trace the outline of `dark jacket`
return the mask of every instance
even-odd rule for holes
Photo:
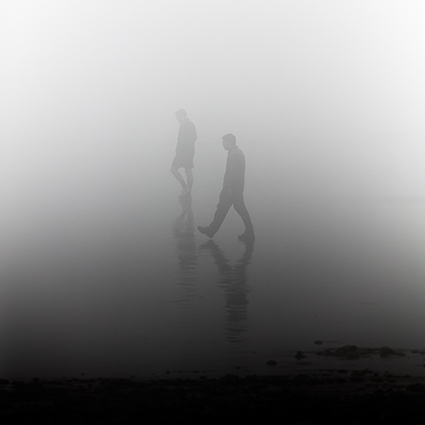
[[[194,144],[197,138],[197,134],[195,125],[188,119],[190,118],[186,118],[181,122],[178,133],[177,142],[176,153],[185,153],[189,152],[194,151]]]
[[[230,189],[236,192],[242,192],[244,188],[245,164],[245,158],[243,152],[236,146],[228,151],[228,155],[225,174],[223,184],[223,189],[227,190]]]

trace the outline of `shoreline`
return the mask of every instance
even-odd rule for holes
[[[203,376],[191,378],[135,379],[102,378],[92,379],[78,378],[47,380],[34,379],[28,382],[0,380],[0,420],[4,423],[25,423],[29,420],[45,423],[92,424],[138,423],[142,420],[156,418],[155,423],[162,423],[181,418],[187,423],[194,423],[201,420],[205,423],[218,423],[224,420],[273,419],[278,415],[289,423],[315,423],[319,420],[344,420],[345,424],[383,423],[389,420],[399,419],[404,423],[425,419],[425,378],[384,374],[370,370],[346,372],[336,370],[321,374],[279,375],[273,376],[249,375],[244,377],[225,375],[219,378],[210,378]]]
[[[425,423],[425,374],[398,374],[391,371],[391,366],[398,362],[411,361],[412,356],[419,360],[423,360],[424,352],[419,350],[412,353],[345,346],[315,354],[315,358],[311,358],[311,354],[298,352],[296,361],[320,362],[326,360],[327,368],[314,371],[302,368],[285,373],[269,360],[268,373],[252,373],[239,369],[232,373],[214,371],[214,375],[195,370],[177,371],[170,370],[161,376],[120,378],[106,377],[100,378],[76,377],[70,378],[14,380],[0,379],[0,421],[5,424],[32,422],[74,424],[135,424],[147,419],[156,423],[166,423],[184,418],[185,423],[221,423],[229,420],[275,420],[277,416],[289,424],[312,424],[321,421],[342,421],[346,424],[376,424],[397,420],[401,423]],[[374,359],[377,355],[385,359],[386,371],[363,367],[362,358]]]
[[[349,372],[361,370],[373,370],[380,373],[389,373],[399,376],[410,375],[419,378],[425,378],[425,349],[395,349],[385,346],[377,348],[363,347],[352,345],[332,346],[324,346],[317,350],[262,351],[242,351],[229,353],[228,358],[221,358],[219,362],[215,362],[210,353],[189,355],[182,360],[178,358],[171,361],[165,367],[165,358],[157,362],[144,362],[142,358],[138,369],[124,365],[117,365],[113,367],[92,367],[88,366],[79,368],[56,367],[52,368],[46,367],[35,372],[28,368],[23,369],[14,373],[11,369],[5,373],[0,371],[0,377],[7,380],[28,382],[34,379],[46,380],[65,379],[95,379],[99,378],[122,379],[135,379],[139,380],[171,378],[187,378],[203,376],[210,378],[218,378],[225,375],[236,375],[240,377],[251,375],[269,376],[284,375],[292,376],[300,374],[321,374],[334,370],[345,370]]]

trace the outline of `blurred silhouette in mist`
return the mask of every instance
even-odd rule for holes
[[[225,296],[225,309],[227,314],[226,321],[226,329],[227,339],[231,342],[239,342],[243,341],[242,334],[247,331],[247,312],[249,287],[246,283],[247,278],[246,267],[250,264],[254,248],[254,239],[243,241],[245,249],[240,259],[232,266],[220,247],[212,239],[198,247],[200,252],[209,252],[213,258],[219,272],[220,277],[219,286],[223,289]]]
[[[187,196],[191,191],[193,184],[193,171],[194,165],[193,160],[195,152],[194,144],[195,144],[197,137],[196,127],[187,116],[186,110],[181,109],[176,112],[176,120],[180,123],[177,140],[176,153],[170,170],[182,187],[182,191],[179,197]],[[179,170],[180,168],[184,168],[186,176],[186,182]]]
[[[187,301],[195,296],[196,292],[198,257],[195,240],[194,227],[194,218],[192,208],[192,200],[190,193],[178,200],[182,208],[181,214],[173,221],[173,234],[177,249],[178,256],[179,272],[177,282],[180,287],[184,290],[185,294],[184,299]]]
[[[250,240],[254,239],[254,231],[250,216],[245,205],[243,195],[245,175],[245,157],[243,153],[236,144],[236,137],[232,134],[226,134],[222,139],[224,149],[228,151],[228,155],[222,190],[219,197],[219,202],[212,222],[207,227],[198,226],[199,231],[209,237],[212,238],[219,229],[232,205],[243,221],[245,226],[245,232],[239,236],[239,240]]]

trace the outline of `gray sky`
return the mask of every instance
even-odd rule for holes
[[[4,1],[0,2],[0,98],[2,154],[1,159],[2,176],[0,188],[11,207],[4,213],[14,217],[28,207],[45,202],[60,203],[65,189],[69,197],[91,195],[90,187],[97,188],[109,179],[148,178],[164,165],[167,173],[176,138],[175,110],[185,107],[198,127],[199,146],[213,145],[226,132],[234,132],[250,154],[272,169],[282,163],[289,172],[310,166],[330,175],[323,181],[341,178],[342,182],[359,180],[377,195],[418,196],[424,193],[424,173],[425,53],[425,4],[421,1],[255,0],[173,1],[155,0]]]

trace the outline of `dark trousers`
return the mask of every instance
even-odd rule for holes
[[[212,233],[216,233],[219,229],[225,218],[229,210],[232,205],[243,220],[245,227],[247,231],[253,231],[253,227],[250,216],[245,205],[242,191],[234,191],[229,195],[227,189],[223,189],[220,194],[219,201],[213,220],[209,226]]]

